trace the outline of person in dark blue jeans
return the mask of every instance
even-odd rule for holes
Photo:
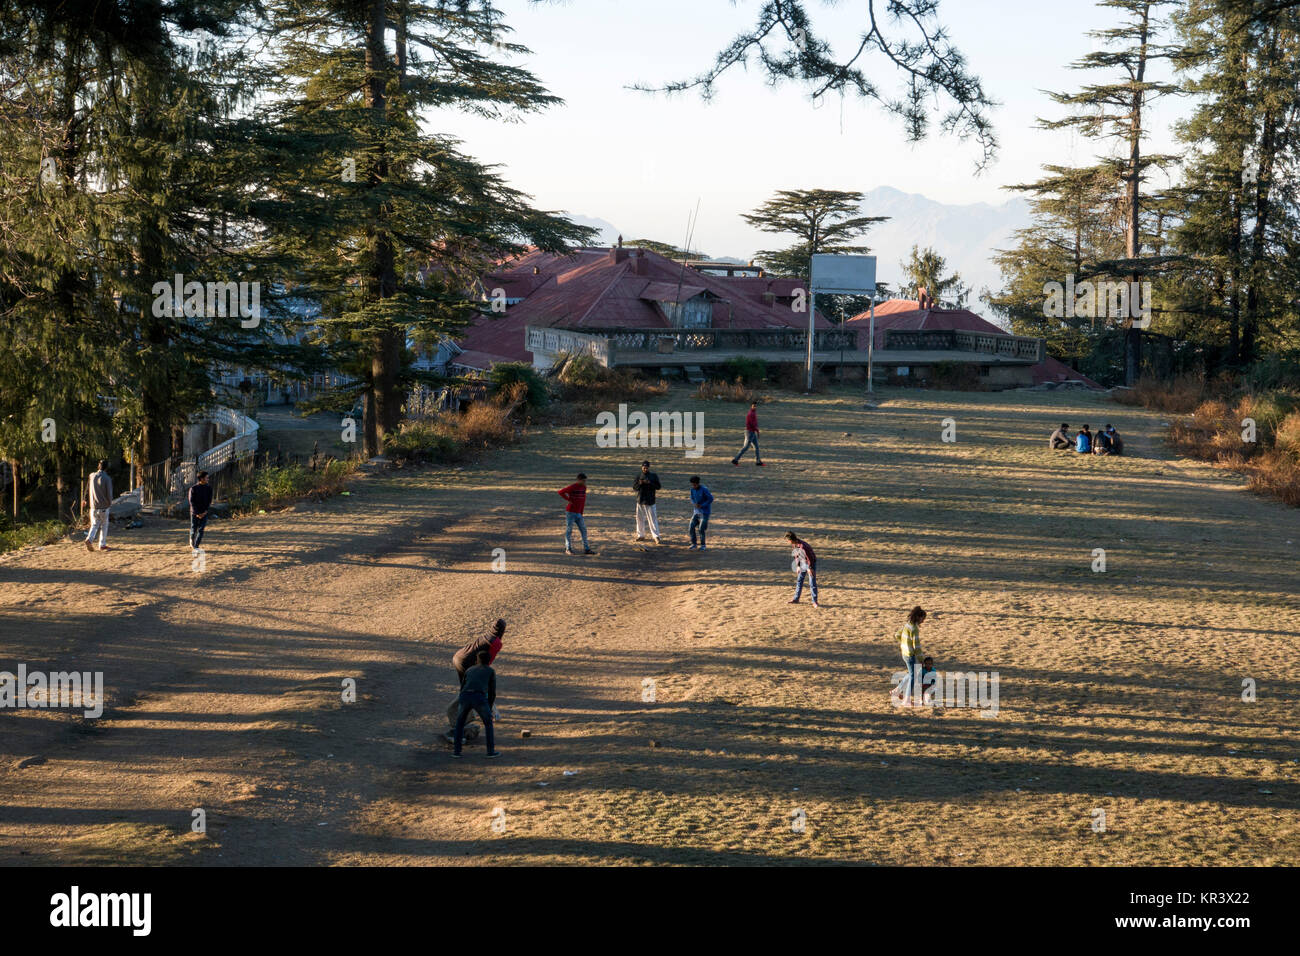
[[[697,550],[697,530],[698,528],[698,550],[706,550],[705,540],[712,504],[714,499],[707,486],[702,485],[699,476],[691,476],[690,481],[690,494],[693,507],[693,514],[689,529],[691,543],[689,550]]]
[[[486,649],[477,654],[477,665],[467,670],[459,699],[460,709],[455,729],[453,756],[461,757],[466,722],[471,710],[477,713],[485,728],[487,757],[496,757],[500,754],[495,750],[492,711],[496,696],[495,672],[489,664],[490,656]]]
[[[197,553],[200,548],[214,491],[209,484],[209,477],[207,471],[200,471],[196,477],[196,484],[189,489],[188,498],[191,514],[191,524],[190,545],[192,552]]]

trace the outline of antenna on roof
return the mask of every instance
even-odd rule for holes
[[[679,273],[679,280],[675,296],[675,304],[680,305],[680,296],[686,265],[686,261],[689,257],[695,226],[698,221],[698,215],[701,197],[697,197],[697,203],[693,216],[688,212],[688,219],[686,241],[683,250],[686,254],[681,263]]]

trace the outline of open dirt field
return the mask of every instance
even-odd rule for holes
[[[1230,474],[1164,455],[1159,416],[1075,394],[891,392],[871,411],[856,393],[781,397],[759,409],[766,468],[729,463],[741,437],[742,405],[696,402],[678,390],[651,408],[705,411],[706,454],[596,448],[594,425],[541,431],[467,469],[405,470],[360,478],[349,496],[275,515],[210,524],[206,570],[194,572],[182,522],[111,532],[109,554],[68,542],[0,559],[0,669],[104,671],[109,704],[99,721],[47,710],[0,711],[0,863],[388,864],[507,863],[1295,864],[1300,861],[1300,512],[1248,494]],[[481,743],[455,762],[440,737],[455,681],[450,654],[500,615],[510,621],[498,667],[501,760],[486,761]],[[933,611],[920,636],[941,670],[998,672],[1000,709],[897,710],[888,695],[899,661],[893,633],[915,603]],[[1046,451],[1046,436],[1058,422],[1114,422],[1127,439],[1129,458],[1107,460]],[[633,546],[633,474],[649,456],[664,483],[659,509],[664,545]],[[587,511],[596,557],[564,556],[561,488],[581,469],[591,477]],[[788,528],[817,548],[823,607],[792,606]],[[717,497],[707,553],[686,551],[687,477],[699,472]],[[190,833],[193,809],[206,811],[207,835]],[[357,703],[340,699],[346,677],[357,679]],[[956,443],[940,441],[945,417],[956,421]],[[1094,548],[1106,549],[1106,571],[1093,572]],[[1244,679],[1256,681],[1258,700],[1242,701]],[[505,572],[491,570],[495,548],[505,549]],[[643,702],[643,679],[654,679],[655,702]]]

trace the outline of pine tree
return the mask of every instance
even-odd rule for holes
[[[262,186],[268,198],[261,210],[268,237],[259,254],[291,261],[296,296],[319,303],[319,337],[337,365],[354,370],[367,397],[364,436],[366,454],[379,453],[384,435],[397,428],[409,386],[431,378],[411,368],[411,347],[452,335],[481,313],[474,295],[478,277],[496,262],[531,245],[555,252],[590,239],[592,231],[531,207],[526,196],[506,185],[497,171],[462,154],[451,137],[421,130],[421,120],[430,109],[453,108],[491,117],[538,110],[557,102],[529,72],[501,60],[526,49],[509,41],[498,11],[486,0],[448,2],[319,0],[274,4],[266,31],[276,52],[271,68],[280,78],[270,116],[256,143],[268,173]]]
[[[821,189],[806,190],[781,190],[753,211],[741,216],[746,222],[766,233],[797,236],[797,243],[783,250],[766,250],[756,253],[756,260],[771,272],[808,279],[812,254],[867,254],[870,250],[866,245],[854,245],[853,241],[864,234],[875,223],[889,218],[859,215],[864,197],[861,192]]]
[[[900,266],[905,280],[900,291],[909,298],[916,298],[922,288],[943,307],[964,308],[970,291],[957,272],[945,277],[947,266],[946,259],[931,248],[921,249],[914,243],[908,260],[901,262]]]
[[[1187,331],[1206,342],[1225,344],[1225,362],[1238,368],[1254,361],[1263,349],[1295,348],[1298,325],[1294,292],[1300,279],[1294,254],[1300,235],[1296,212],[1299,196],[1291,174],[1300,140],[1300,97],[1297,64],[1300,60],[1300,8],[1277,8],[1266,17],[1248,0],[1195,0],[1175,19],[1186,47],[1182,64],[1188,75],[1189,89],[1198,96],[1196,109],[1178,130],[1189,157],[1179,192],[1181,221],[1174,233],[1174,241],[1186,259],[1180,274],[1178,309],[1191,318]]]

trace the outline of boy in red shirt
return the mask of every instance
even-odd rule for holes
[[[583,554],[590,555],[595,553],[589,546],[587,531],[583,514],[587,492],[585,474],[579,473],[576,482],[560,489],[558,493],[566,502],[566,523],[564,535],[565,553],[570,555],[574,553],[571,546],[571,528],[576,524],[580,531],[584,548]]]
[[[746,440],[740,451],[732,459],[733,465],[739,465],[739,460],[752,444],[755,452],[757,466],[763,466],[758,443],[759,432],[756,409],[758,403],[752,402],[746,417],[745,426]]]

